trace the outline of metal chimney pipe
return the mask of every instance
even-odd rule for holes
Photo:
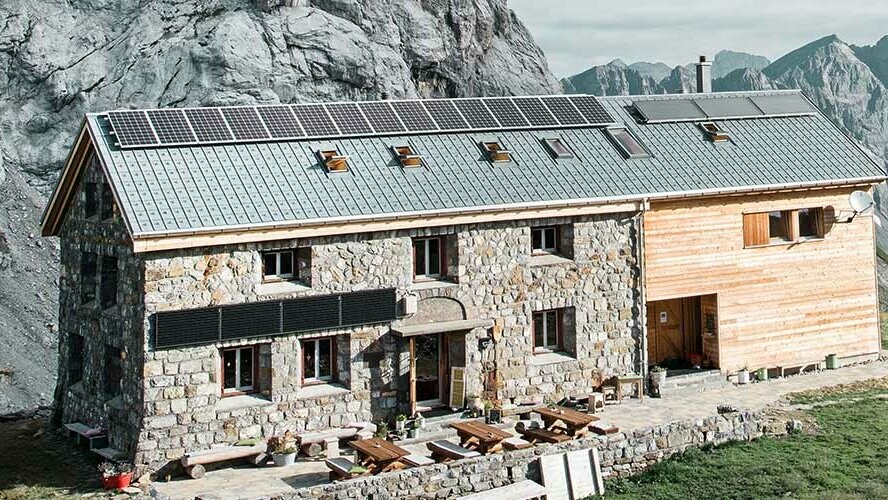
[[[707,56],[700,56],[699,61],[696,66],[697,88],[697,93],[712,93],[712,62],[707,61]]]

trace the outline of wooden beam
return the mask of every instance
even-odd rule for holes
[[[84,123],[69,157],[60,175],[58,184],[51,197],[46,209],[42,223],[42,236],[56,236],[66,213],[76,186],[82,172],[85,159],[92,147],[92,142],[85,123]]]

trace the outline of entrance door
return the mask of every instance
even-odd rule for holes
[[[648,303],[648,355],[650,364],[657,364],[671,358],[683,358],[685,351],[683,328],[683,322],[682,299],[671,300]]]
[[[413,351],[415,367],[414,384],[416,411],[422,411],[443,405],[444,395],[443,383],[445,376],[443,334],[433,334],[413,337],[414,346]]]

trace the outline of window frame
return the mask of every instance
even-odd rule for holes
[[[116,256],[103,255],[101,259],[101,267],[99,289],[99,301],[102,309],[107,309],[117,305],[118,301],[117,297],[119,286],[119,262]],[[108,270],[109,267],[113,268],[113,272]]]
[[[402,145],[395,145],[391,146],[392,152],[402,167],[406,169],[413,169],[423,167],[423,155],[417,153],[413,146],[406,144]]]
[[[531,323],[531,340],[534,354],[545,354],[565,351],[564,342],[564,334],[563,315],[564,311],[561,307],[554,309],[547,309],[533,312]],[[555,319],[555,325],[556,343],[553,347],[548,344],[548,315],[554,313]],[[543,322],[543,338],[544,344],[538,347],[536,340],[536,327],[539,320],[538,317],[541,317]]]
[[[603,130],[613,145],[621,152],[626,160],[650,158],[652,155],[650,151],[627,126],[616,126],[604,128]],[[630,152],[617,137],[616,132],[625,132],[644,153],[639,154],[634,154]]]
[[[258,345],[244,345],[246,346],[229,347],[220,349],[219,379],[220,383],[220,396],[224,398],[228,397],[259,393],[259,384],[258,373],[259,349]],[[252,350],[251,355],[252,360],[251,365],[252,386],[241,386],[241,351]],[[230,389],[226,389],[225,384],[225,353],[231,351],[235,351],[235,387]]]
[[[729,133],[720,127],[713,121],[706,122],[701,122],[699,125],[700,128],[711,142],[716,143],[730,142],[731,138],[730,133]]]
[[[298,281],[298,276],[296,253],[296,249],[283,249],[279,250],[270,250],[261,252],[262,264],[262,283],[271,283],[293,281]],[[282,258],[283,254],[289,254],[290,258],[290,265],[291,273],[280,274]],[[266,265],[266,257],[271,255],[276,255],[275,273],[269,275]]]
[[[99,274],[99,255],[94,252],[81,251],[80,268],[79,278],[80,280],[80,305],[88,305],[94,303],[99,298],[98,294]],[[86,261],[91,258],[92,262],[92,273],[85,273]],[[87,293],[91,287],[91,292]]]
[[[561,250],[560,233],[560,227],[556,226],[541,226],[537,227],[531,227],[531,251],[532,255],[559,255]],[[542,232],[541,241],[541,248],[534,248],[534,232]],[[547,231],[552,231],[552,247],[546,247],[546,240],[545,236]]]
[[[795,241],[793,226],[793,211],[789,210],[774,210],[768,212],[768,244],[779,244],[790,243]],[[774,236],[771,231],[771,219],[775,214],[777,214],[785,232],[785,236]]]
[[[338,148],[322,148],[317,150],[316,154],[326,170],[328,174],[337,174],[350,172],[350,166],[348,161],[349,157],[340,153]]]
[[[447,277],[447,266],[445,236],[429,236],[427,237],[416,237],[412,238],[412,264],[413,278],[414,282],[421,281],[438,281]],[[436,275],[428,273],[431,262],[429,257],[430,242],[434,240],[438,240],[438,249],[439,271]],[[424,242],[424,254],[425,258],[424,267],[425,273],[421,274],[417,273],[417,242]]]
[[[100,213],[100,200],[98,190],[99,183],[88,181],[84,183],[84,218],[90,220],[95,219]]]
[[[338,353],[337,338],[333,336],[302,339],[299,342],[300,349],[301,383],[301,387],[335,383],[339,380],[338,371]],[[318,377],[319,367],[321,341],[330,340],[330,375]],[[314,370],[316,377],[306,378],[305,352],[307,343],[312,343],[314,346]]]
[[[754,248],[797,244],[803,242],[824,240],[826,230],[825,221],[825,209],[821,207],[807,207],[798,209],[785,209],[742,213],[743,248]],[[814,215],[814,222],[817,232],[816,236],[801,236],[800,217],[801,211],[811,211]],[[772,236],[770,217],[774,213],[779,213],[783,216],[787,234],[787,239]]]
[[[576,156],[572,149],[569,147],[561,137],[547,137],[542,139],[544,144],[549,152],[553,159],[574,159]],[[563,152],[559,152],[559,145]]]
[[[502,141],[498,139],[482,140],[479,144],[482,149],[486,154],[488,161],[494,164],[507,163],[512,162],[512,152],[504,147]]]
[[[801,208],[796,210],[796,226],[798,229],[798,233],[797,237],[798,241],[814,241],[824,239],[825,228],[824,209],[823,207],[808,207],[806,208]],[[802,235],[801,219],[801,215],[803,211],[813,214],[813,221],[815,228],[815,235]]]

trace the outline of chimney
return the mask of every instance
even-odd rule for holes
[[[697,93],[712,93],[712,79],[711,75],[712,67],[712,62],[707,61],[707,56],[700,56],[699,61],[696,66],[697,88]]]

